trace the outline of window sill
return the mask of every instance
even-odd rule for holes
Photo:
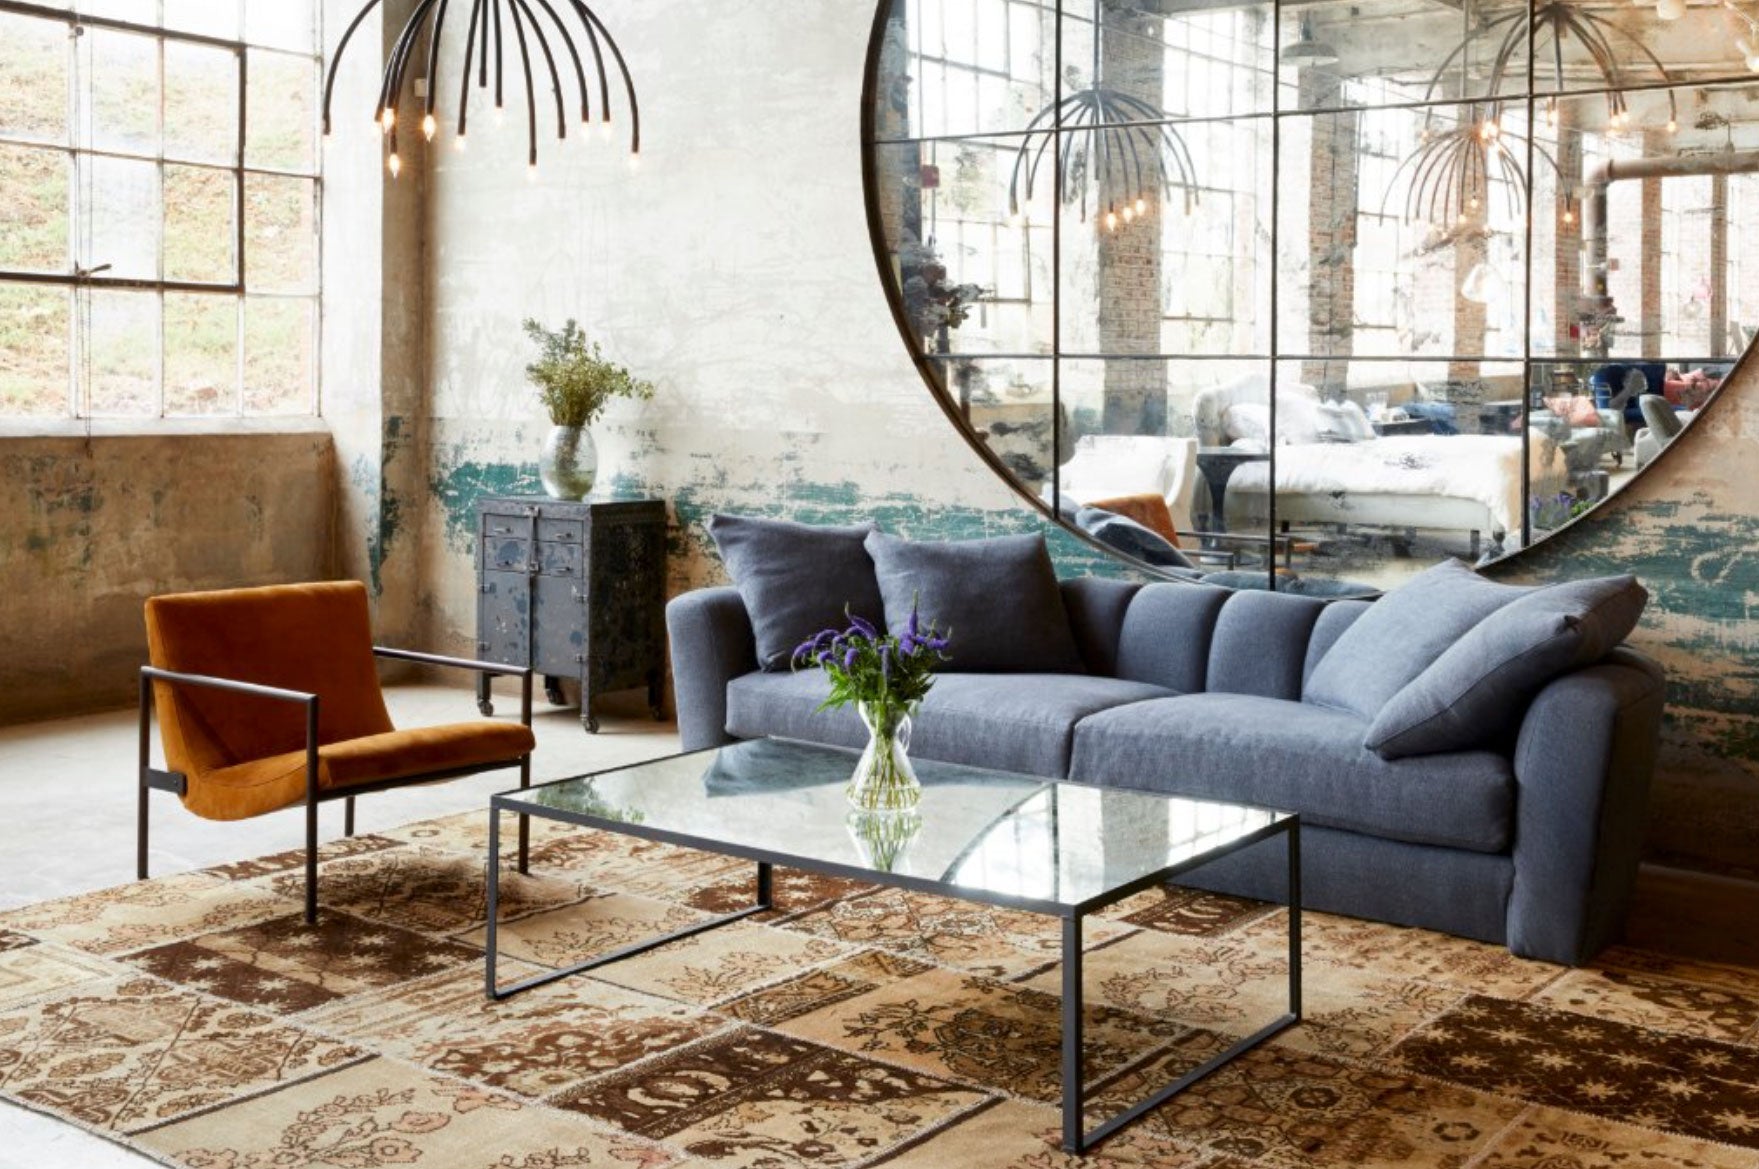
[[[34,438],[140,438],[186,436],[234,436],[258,434],[271,435],[329,433],[330,427],[320,416],[251,418],[231,417],[207,418],[126,419],[122,418],[85,420],[60,418],[54,419],[0,418],[0,440]]]

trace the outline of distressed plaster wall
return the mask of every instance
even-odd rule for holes
[[[145,659],[142,601],[154,592],[275,583],[328,576],[332,560],[333,460],[329,435],[315,426],[266,432],[201,434],[6,436],[0,443],[0,650],[0,724],[119,706],[133,701],[138,667]]]
[[[1650,853],[1654,859],[1759,879],[1759,651],[1759,366],[1748,363],[1668,453],[1618,496],[1562,533],[1492,572],[1505,579],[1541,581],[1607,573],[1636,572],[1653,596],[1635,643],[1659,660],[1669,674],[1669,708],[1651,820]]]
[[[422,586],[431,642],[460,651],[474,639],[471,509],[482,493],[535,491],[535,459],[546,425],[521,372],[529,351],[518,325],[529,314],[553,324],[574,316],[613,358],[657,383],[651,404],[616,403],[596,428],[604,483],[665,498],[674,509],[674,589],[721,578],[701,525],[720,509],[829,522],[871,519],[891,530],[927,536],[971,536],[1036,528],[1041,523],[970,451],[936,406],[905,354],[877,279],[864,216],[858,131],[860,79],[873,10],[872,0],[778,0],[760,5],[705,5],[687,0],[612,0],[599,9],[626,48],[641,88],[644,152],[633,174],[620,144],[541,141],[539,182],[527,182],[522,113],[497,132],[473,115],[468,151],[437,150],[429,183],[429,360],[435,391],[425,440],[432,493],[424,523]],[[1058,536],[1058,552],[1071,563],[1089,563],[1078,543]]]

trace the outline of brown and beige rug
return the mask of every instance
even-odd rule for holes
[[[205,1169],[436,1167],[463,1169],[890,1166],[894,1169],[1060,1169],[1084,1163],[1058,1152],[1058,925],[1049,919],[779,871],[779,910],[496,1005],[481,987],[486,816],[474,813],[338,843],[325,853],[320,927],[301,924],[299,853],[140,883],[0,915],[0,1097],[102,1134],[169,1164]],[[1499,947],[1323,915],[1307,916],[1306,1023],[1206,1080],[1103,1146],[1084,1164],[1195,1169],[1398,1167],[1456,1169],[1759,1169],[1759,973],[1615,948],[1591,969],[1571,970],[1515,959]],[[1284,980],[1281,909],[1170,888],[1142,895],[1089,923],[1087,1073],[1096,1107],[1115,1112],[1279,1011]],[[506,979],[579,958],[747,902],[752,866],[686,850],[534,822],[533,876],[507,880]]]

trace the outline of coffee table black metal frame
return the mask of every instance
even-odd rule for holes
[[[1302,1019],[1300,817],[1292,813],[1266,827],[1078,904],[1068,905],[974,889],[926,879],[793,856],[788,854],[520,801],[527,789],[493,795],[490,805],[485,976],[486,996],[495,1002],[773,909],[772,865],[780,864],[830,876],[940,895],[1060,918],[1062,922],[1061,964],[1062,978],[1061,1063],[1063,1148],[1080,1155],[1193,1084]],[[1082,922],[1088,915],[1278,834],[1285,837],[1288,863],[1288,1007],[1287,1012],[1203,1062],[1147,1098],[1088,1131],[1084,1120]],[[497,980],[500,832],[502,812],[536,816],[746,859],[756,862],[756,897],[752,905],[613,950],[587,960],[500,987]]]

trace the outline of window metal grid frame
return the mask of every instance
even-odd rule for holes
[[[323,170],[316,101],[311,111],[312,151],[310,169],[273,167],[250,162],[248,151],[249,63],[252,53],[268,53],[309,62],[315,87],[322,74],[322,5],[313,3],[312,50],[302,51],[246,38],[246,0],[236,0],[239,36],[223,37],[163,26],[163,3],[151,0],[160,23],[149,24],[13,0],[0,0],[0,13],[66,25],[70,66],[79,51],[77,40],[88,27],[152,40],[158,108],[154,120],[157,150],[151,153],[96,147],[79,141],[82,131],[74,88],[78,72],[70,67],[66,137],[61,143],[0,133],[0,146],[60,155],[69,165],[67,272],[0,269],[0,284],[66,288],[70,297],[86,290],[155,293],[159,303],[154,355],[155,409],[150,415],[109,413],[91,408],[91,386],[81,384],[82,348],[93,344],[72,322],[77,305],[69,308],[67,416],[76,419],[159,420],[169,418],[255,417],[246,405],[247,318],[250,301],[298,301],[307,305],[312,340],[304,407],[289,416],[314,416],[321,413]],[[147,163],[157,168],[158,192],[157,278],[109,276],[83,267],[78,227],[86,195],[77,179],[80,158]],[[171,413],[167,411],[165,313],[166,293],[226,296],[235,302],[233,400],[224,413]],[[235,127],[230,164],[166,153],[167,43],[195,45],[231,53],[236,66]],[[232,178],[233,280],[220,282],[166,278],[166,167],[225,173]],[[247,272],[247,182],[249,178],[294,179],[311,184],[314,248],[311,290],[252,289]]]

